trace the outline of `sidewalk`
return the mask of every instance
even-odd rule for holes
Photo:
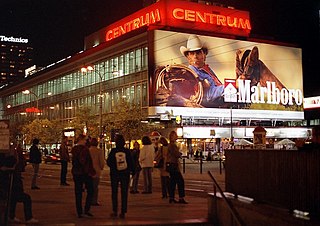
[[[24,179],[25,191],[31,195],[33,203],[33,213],[35,218],[39,220],[38,225],[59,225],[63,226],[84,225],[171,225],[211,225],[207,219],[208,208],[207,197],[192,196],[187,193],[186,200],[190,203],[186,205],[180,204],[169,204],[168,199],[162,199],[159,189],[154,189],[153,194],[129,194],[128,207],[128,212],[125,219],[111,219],[109,216],[112,211],[111,202],[111,189],[109,184],[100,184],[100,189],[99,198],[101,206],[93,206],[91,211],[95,217],[89,219],[85,218],[79,219],[76,214],[73,182],[69,180],[71,186],[60,186],[59,181],[57,177],[48,177],[46,176],[39,178],[38,183],[40,190],[30,190],[31,177],[31,168],[27,168],[27,172],[24,175]],[[23,219],[23,206],[20,202],[17,207],[16,214],[18,218]],[[119,195],[119,204],[120,202],[120,193]]]

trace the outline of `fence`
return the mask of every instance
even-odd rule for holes
[[[239,195],[250,197],[259,202],[263,202],[286,208],[290,210],[298,210],[315,214],[320,213],[320,150],[316,148],[312,149],[296,150],[256,150],[252,149],[242,150],[226,150],[225,180],[226,184],[226,191]]]

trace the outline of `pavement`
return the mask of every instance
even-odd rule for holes
[[[169,204],[169,199],[162,199],[160,189],[158,172],[153,173],[155,183],[152,194],[129,194],[128,203],[128,211],[125,219],[111,219],[110,215],[112,211],[111,200],[111,187],[109,181],[109,173],[108,169],[103,170],[102,181],[99,187],[99,200],[100,206],[92,206],[91,211],[94,216],[90,218],[78,218],[76,213],[73,182],[70,173],[68,173],[68,182],[71,186],[60,186],[58,172],[51,171],[49,167],[41,163],[40,170],[41,177],[38,180],[39,190],[31,190],[30,188],[32,169],[30,165],[26,167],[26,172],[23,174],[25,191],[31,195],[32,199],[32,205],[34,218],[38,219],[39,223],[33,225],[61,226],[122,225],[213,225],[208,219],[208,198],[207,191],[200,190],[192,188],[186,190],[186,199],[190,204]],[[204,173],[194,172],[185,173],[184,176],[186,183],[203,183],[207,184],[211,182],[208,175],[204,170]],[[24,219],[23,214],[23,203],[18,203],[16,215],[19,219]],[[214,172],[220,182],[223,184],[224,178],[224,174],[220,174],[217,167],[210,167]],[[139,184],[140,191],[142,191],[143,178],[141,177]],[[120,205],[120,195],[119,193],[119,207]],[[15,224],[19,226],[25,224]]]

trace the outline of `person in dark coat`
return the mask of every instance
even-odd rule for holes
[[[70,162],[70,160],[68,148],[67,144],[68,140],[69,139],[65,136],[63,136],[61,144],[59,149],[59,153],[61,161],[61,166],[60,181],[60,185],[65,186],[69,186],[69,184],[67,182],[66,177],[68,170],[68,162]]]
[[[40,163],[42,162],[42,155],[40,150],[38,146],[39,146],[39,139],[35,138],[34,137],[32,144],[32,145],[30,148],[30,160],[29,160],[33,167],[34,171],[32,179],[31,188],[32,189],[41,189],[37,186],[36,181],[36,180],[38,176]]]
[[[132,187],[130,192],[131,194],[135,194],[139,193],[138,188],[138,183],[141,170],[141,167],[139,162],[140,150],[140,144],[136,141],[135,140],[133,149],[131,151],[133,162],[135,170],[135,173],[132,180]]]
[[[112,206],[113,212],[111,215],[112,219],[118,216],[118,188],[119,182],[121,189],[121,212],[119,216],[120,218],[124,219],[127,212],[127,207],[128,191],[130,179],[130,172],[133,176],[135,172],[134,170],[134,166],[130,151],[125,147],[125,140],[122,135],[118,134],[115,139],[116,147],[112,149],[108,156],[107,160],[107,164],[110,168],[110,174],[112,193]]]
[[[77,139],[77,143],[72,149],[72,172],[74,183],[75,192],[76,206],[76,210],[79,218],[90,217],[94,216],[90,212],[91,205],[93,196],[93,177],[96,173],[93,167],[93,165],[89,150],[86,144],[86,136],[81,134]],[[85,186],[87,193],[84,209],[84,213],[83,215],[82,200],[83,185]]]

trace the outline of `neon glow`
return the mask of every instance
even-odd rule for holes
[[[116,27],[107,31],[106,36],[106,41],[110,41],[111,40],[127,33],[145,26],[149,26],[150,24],[154,24],[162,20],[161,19],[161,18],[159,9],[156,9],[156,10],[148,12],[141,16],[127,22],[122,25]]]
[[[248,19],[243,18],[220,15],[205,12],[190,10],[179,8],[175,8],[172,13],[173,17],[178,20],[183,20],[193,22],[208,24],[211,24],[221,26],[238,28],[251,30],[250,20]]]

